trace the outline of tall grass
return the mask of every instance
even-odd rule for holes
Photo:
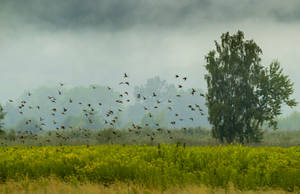
[[[148,188],[158,188],[164,190],[172,187],[175,185],[183,187],[187,185],[206,185],[210,187],[215,187],[228,188],[230,182],[236,188],[242,190],[252,190],[264,188],[281,189],[288,191],[294,191],[300,188],[300,147],[282,148],[277,147],[259,148],[255,148],[239,146],[219,146],[187,147],[176,145],[163,145],[157,146],[139,146],[135,145],[129,146],[114,145],[90,146],[64,146],[56,147],[52,146],[40,147],[4,147],[0,148],[0,181],[5,182],[12,180],[19,181],[26,179],[31,180],[36,180],[43,178],[55,177],[66,182],[83,182],[107,184],[108,185],[118,182],[137,185]]]

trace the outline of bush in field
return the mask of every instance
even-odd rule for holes
[[[258,142],[262,140],[262,127],[264,123],[268,123],[269,127],[277,128],[277,116],[281,114],[281,106],[284,103],[290,107],[296,106],[296,100],[289,98],[293,92],[293,85],[287,76],[284,75],[278,61],[274,61],[267,67],[261,66],[261,57],[262,51],[256,43],[252,40],[244,40],[244,33],[238,30],[237,34],[231,35],[227,32],[221,36],[221,43],[215,42],[216,50],[210,51],[206,57],[206,68],[209,73],[204,76],[207,82],[208,90],[206,98],[209,111],[209,121],[212,125],[213,136],[221,141],[230,143],[236,141],[241,143]]]

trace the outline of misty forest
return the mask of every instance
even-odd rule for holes
[[[205,193],[300,193],[300,94],[300,81],[297,75],[299,56],[299,14],[300,4],[296,1],[284,4],[279,1],[268,2],[269,6],[263,10],[266,1],[225,2],[201,0],[197,1],[162,1],[112,0],[86,1],[68,0],[63,2],[56,0],[50,2],[31,0],[24,2],[2,0],[0,4],[0,57],[1,61],[0,130],[0,193]]]

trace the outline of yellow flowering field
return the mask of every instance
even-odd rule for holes
[[[231,184],[235,187],[242,190],[252,190],[264,188],[282,189],[288,191],[299,191],[300,185],[300,147],[281,148],[279,147],[262,147],[256,148],[240,146],[218,146],[186,147],[175,145],[163,145],[157,146],[133,146],[112,145],[90,146],[60,146],[56,147],[52,146],[38,147],[0,147],[0,178],[1,182],[24,180],[24,179],[35,180],[54,177],[67,182],[77,181],[84,182],[100,183],[105,185],[120,182],[140,185],[144,187],[159,188],[166,189],[175,186],[182,186],[194,184],[225,188]]]

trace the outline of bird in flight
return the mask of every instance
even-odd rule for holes
[[[193,87],[192,90],[191,94],[194,95],[196,91]]]

